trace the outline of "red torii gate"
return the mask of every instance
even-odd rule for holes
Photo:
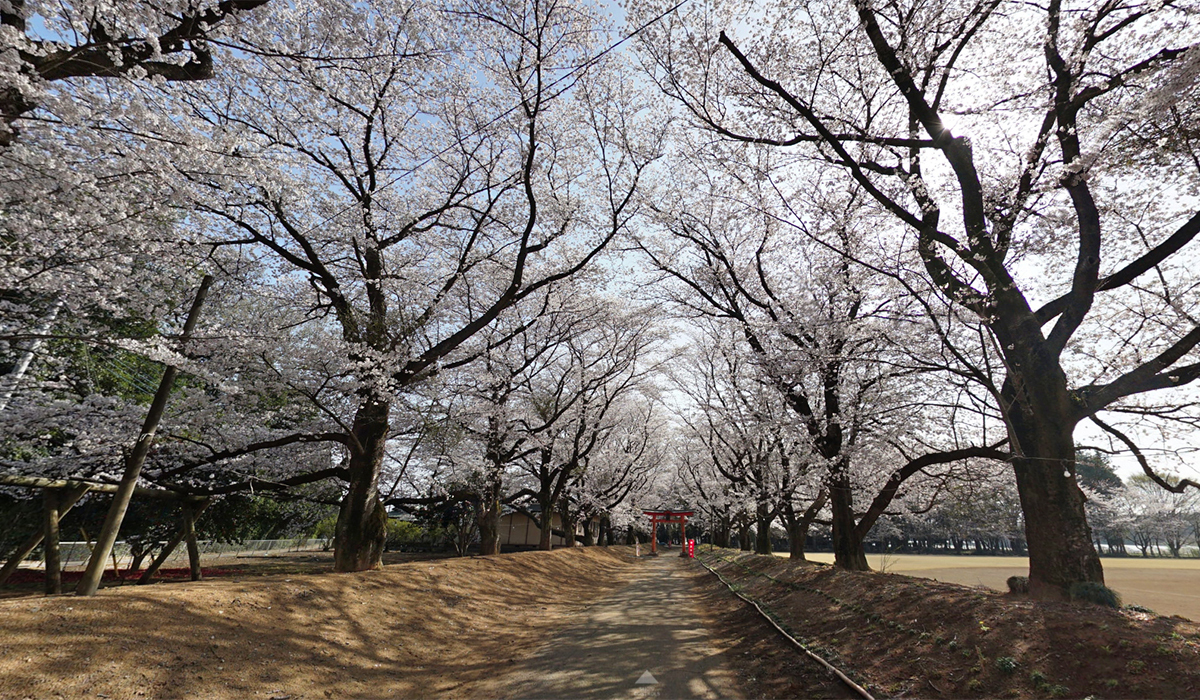
[[[651,519],[651,555],[657,555],[656,545],[657,541],[657,528],[659,524],[666,524],[679,523],[681,530],[682,549],[681,556],[686,558],[688,554],[686,543],[686,519],[694,515],[694,511],[683,511],[679,512],[667,510],[662,511],[643,511],[643,513]]]

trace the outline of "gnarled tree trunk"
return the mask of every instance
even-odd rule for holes
[[[806,562],[806,542],[812,524],[828,500],[828,489],[821,489],[816,498],[801,515],[796,514],[794,505],[789,501],[785,507],[785,516],[787,520],[789,543],[789,558]]]
[[[1026,381],[1011,375],[1004,388],[1005,398],[1011,398],[1006,415],[1014,451],[1013,467],[1025,521],[1025,529],[1030,565],[1030,593],[1038,599],[1063,599],[1074,582],[1104,583],[1103,569],[1093,541],[1085,510],[1086,499],[1075,478],[1074,407],[1061,370],[1047,362],[1043,377],[1021,372]]]
[[[501,518],[501,505],[498,495],[493,490],[489,489],[488,493],[483,494],[479,508],[478,521],[480,537],[480,555],[486,555],[500,554],[501,542],[500,528]]]
[[[597,543],[597,525],[592,518],[585,516],[583,523],[583,546],[595,546]]]
[[[840,568],[856,571],[870,571],[861,537],[856,536],[857,524],[853,510],[853,495],[848,476],[843,469],[831,470],[828,489],[832,515],[832,540],[835,557],[835,565]]]
[[[390,402],[379,398],[368,398],[358,407],[352,428],[351,453],[347,468],[349,480],[349,487],[341,505],[335,531],[335,570],[342,572],[370,570],[380,566],[386,535],[387,513],[379,497],[378,484],[389,426]]]
[[[576,526],[575,516],[571,513],[569,504],[564,497],[560,511],[561,525],[564,538],[564,546],[572,547],[576,546],[576,540],[575,536]]]
[[[756,554],[771,555],[773,550],[770,535],[770,531],[771,523],[774,518],[771,512],[768,504],[759,503],[756,508],[756,534],[754,550]]]

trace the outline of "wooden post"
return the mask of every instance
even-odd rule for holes
[[[178,546],[182,542],[185,535],[185,528],[181,526],[156,557],[152,561],[148,568],[142,573],[137,582],[138,585],[143,585],[149,583],[153,577]]]
[[[76,595],[93,596],[98,589],[107,557],[112,550],[146,458],[152,445],[178,371],[174,366],[167,366],[133,449],[126,462],[123,474],[83,576],[76,589]],[[212,275],[205,275],[187,317],[180,341],[187,342],[198,320],[200,310],[213,280]]]
[[[657,556],[657,542],[658,522],[657,517],[653,516],[651,518],[652,522],[651,535],[651,556]]]
[[[183,505],[184,535],[187,545],[191,581],[201,581],[200,555],[195,530],[196,512],[192,504],[185,502]]]
[[[18,568],[20,564],[44,538],[45,530],[44,526],[39,528],[24,542],[15,551],[0,571],[0,585],[4,584]],[[87,486],[79,486],[66,489],[59,498],[58,511],[59,520],[67,514],[70,510],[89,490]]]
[[[59,525],[61,500],[59,492],[55,489],[43,489],[44,511],[44,568],[45,594],[50,595],[62,593]]]
[[[137,584],[143,585],[148,583],[184,539],[186,535],[186,524],[184,524],[167,543],[159,554],[154,559],[149,566],[138,579]],[[193,516],[193,523],[211,503],[211,499],[206,499],[197,506]]]

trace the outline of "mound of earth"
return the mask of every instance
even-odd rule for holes
[[[23,586],[27,584],[38,584],[39,591],[44,585],[45,575],[42,570],[24,569],[13,573],[5,585]],[[145,569],[123,571],[119,574],[111,570],[105,570],[102,575],[102,584],[106,586],[121,585],[136,582]],[[203,567],[200,571],[203,578],[226,576],[235,576],[244,572],[240,567]],[[156,578],[160,579],[181,580],[190,578],[190,568],[160,568],[156,573]],[[65,591],[68,586],[78,583],[83,575],[83,571],[62,571],[60,577]]]
[[[224,698],[463,697],[503,666],[536,650],[551,631],[563,627],[592,601],[622,585],[633,567],[623,548],[578,548],[570,550],[406,563],[353,574],[284,574],[110,589],[93,598],[63,596],[0,599],[0,699],[49,698]]]
[[[1200,697],[1200,625],[1181,617],[1164,617],[1128,609],[1118,610],[1085,603],[1038,602],[993,591],[892,574],[841,571],[835,568],[728,550],[712,550],[698,556],[744,594],[760,603],[795,637],[880,696],[950,698],[1189,698]]]

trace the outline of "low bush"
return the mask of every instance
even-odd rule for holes
[[[1072,601],[1088,602],[1112,608],[1121,608],[1120,596],[1116,592],[1100,583],[1086,581],[1073,583],[1069,590],[1069,596]]]

